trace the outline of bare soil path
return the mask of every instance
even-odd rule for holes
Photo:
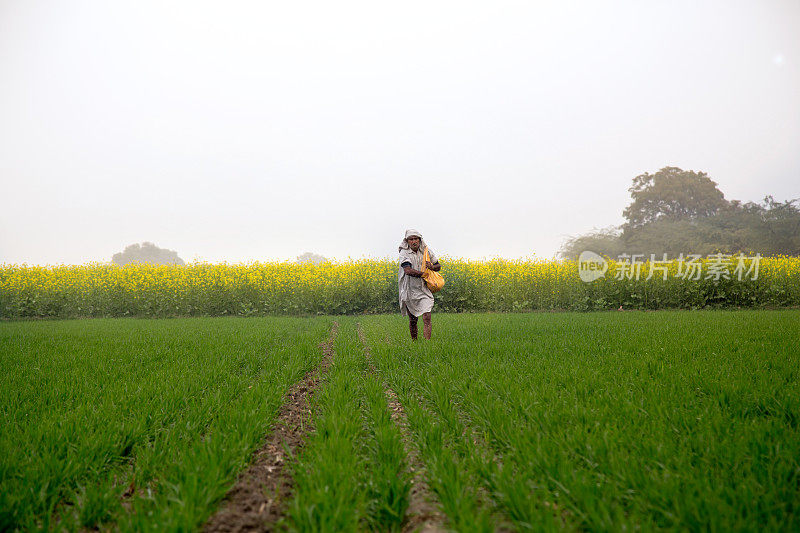
[[[274,531],[276,524],[283,515],[284,509],[292,491],[292,481],[287,463],[287,452],[294,456],[303,445],[307,434],[312,430],[312,424],[309,400],[319,385],[320,379],[327,371],[335,357],[333,348],[338,329],[338,321],[334,323],[327,340],[319,345],[323,351],[322,361],[316,368],[308,373],[286,393],[285,400],[263,445],[254,453],[250,466],[240,476],[221,504],[219,511],[209,519],[202,530],[212,532]]]

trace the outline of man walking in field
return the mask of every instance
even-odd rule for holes
[[[411,338],[416,341],[418,330],[417,325],[419,316],[423,316],[423,334],[425,339],[430,339],[432,331],[431,313],[435,298],[423,280],[421,271],[423,267],[435,271],[439,271],[441,267],[434,252],[428,248],[429,261],[424,264],[424,252],[427,246],[419,232],[415,230],[410,229],[405,231],[405,236],[399,247],[399,272],[398,276],[399,294],[399,300],[402,316],[409,316],[409,326]]]

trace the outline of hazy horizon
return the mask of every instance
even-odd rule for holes
[[[76,264],[107,260],[130,244],[146,241],[177,252],[182,259],[232,263],[292,259],[306,251],[334,259],[394,257],[406,227],[420,230],[437,255],[467,258],[553,257],[567,237],[622,223],[633,177],[669,166],[708,173],[729,200],[760,201],[768,194],[781,201],[800,197],[800,1],[733,2],[497,3],[406,3],[399,6],[365,2],[272,4],[236,2],[219,7],[197,2],[115,4],[93,1],[67,3],[7,1],[0,4],[0,170],[4,202],[0,215],[0,264]]]

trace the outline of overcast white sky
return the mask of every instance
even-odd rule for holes
[[[108,260],[125,245],[146,240],[177,251],[184,260],[237,261],[291,259],[307,250],[335,258],[396,257],[396,247],[406,228],[418,228],[438,255],[469,257],[552,257],[567,236],[621,222],[632,177],[668,166],[707,172],[729,199],[758,200],[770,193],[780,200],[800,197],[800,0],[579,2],[375,2],[163,2],[0,0],[0,263],[77,263]]]

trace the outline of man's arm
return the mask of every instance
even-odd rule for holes
[[[414,277],[421,277],[423,272],[413,269],[410,262],[405,262],[400,265],[404,268],[404,273],[407,275]]]
[[[417,277],[421,277],[423,272],[413,269],[410,265],[410,263],[405,263],[401,266],[403,266],[405,274],[410,276]],[[432,264],[429,262],[426,263],[426,267],[433,271],[437,271],[437,272],[441,269],[441,265],[437,262]]]

